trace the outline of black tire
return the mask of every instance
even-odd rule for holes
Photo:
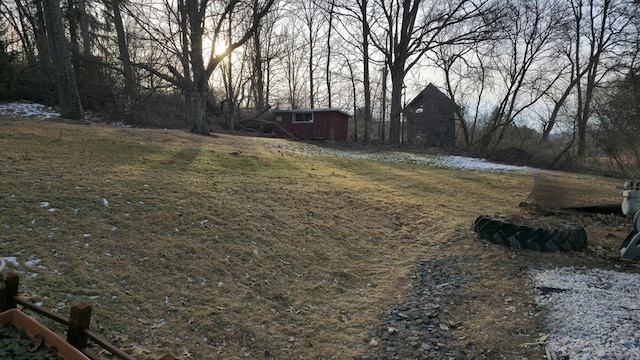
[[[480,239],[487,240],[495,244],[544,252],[563,252],[581,250],[587,247],[587,235],[585,230],[581,225],[565,224],[560,224],[554,227],[546,228],[522,225],[482,215],[475,220],[474,225],[474,230],[478,235]]]

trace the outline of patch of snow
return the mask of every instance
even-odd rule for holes
[[[103,197],[102,202],[105,207],[109,206],[109,202],[105,197],[104,199]]]
[[[46,211],[48,211],[52,213],[57,211],[57,208],[51,208]]]
[[[544,318],[550,336],[547,341],[547,349],[555,358],[580,359],[640,359],[640,332],[640,306],[638,302],[640,298],[640,274],[623,273],[614,271],[597,269],[585,270],[570,268],[548,270],[532,270],[533,285],[544,293],[535,300],[545,309]]]
[[[13,264],[13,265],[18,266],[20,265],[16,257],[2,257],[2,258],[5,262]]]
[[[5,116],[12,116],[29,117],[41,119],[48,119],[54,117],[59,117],[60,113],[49,107],[40,104],[28,102],[12,102],[10,103],[0,104],[0,115]]]
[[[0,116],[6,116],[27,117],[45,120],[55,117],[61,117],[60,113],[51,108],[41,104],[29,102],[12,102],[8,103],[0,104]],[[113,122],[103,119],[96,115],[85,111],[84,119],[105,125],[114,127],[131,128],[132,126],[119,121]]]
[[[266,145],[273,150],[278,151],[283,151],[300,152],[315,155],[362,160],[368,160],[401,163],[409,163],[421,166],[427,166],[485,171],[529,171],[534,169],[529,167],[500,164],[490,162],[484,159],[450,155],[445,156],[426,154],[391,152],[386,153],[380,152],[364,152],[346,151],[335,149],[325,148],[313,145],[296,143],[284,144],[270,143]]]
[[[42,201],[40,204],[41,207],[49,207],[50,203],[46,201]]]
[[[474,158],[459,156],[445,156],[440,159],[440,164],[446,167],[460,168],[464,169],[483,170],[527,170],[532,168],[520,166],[509,165],[493,163],[488,161],[484,159]]]
[[[31,267],[41,262],[43,260],[39,259],[31,259],[27,261],[26,260],[25,265]]]

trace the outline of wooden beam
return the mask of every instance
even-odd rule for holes
[[[70,313],[67,336],[67,342],[78,349],[86,348],[88,339],[88,337],[85,330],[89,329],[92,307],[86,304],[83,303],[76,305],[71,308]]]
[[[19,280],[19,276],[11,272],[9,272],[4,275],[4,289],[0,290],[1,297],[0,302],[0,311],[4,311],[9,309],[16,308],[16,297],[18,296]]]

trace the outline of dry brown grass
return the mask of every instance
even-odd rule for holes
[[[21,265],[11,267],[21,275],[21,290],[33,300],[66,314],[71,305],[84,301],[94,306],[92,328],[141,359],[155,359],[167,352],[193,359],[276,358],[353,358],[365,352],[383,313],[400,301],[415,281],[416,261],[422,258],[471,259],[469,266],[477,275],[471,286],[474,294],[450,315],[459,325],[454,332],[459,345],[490,358],[541,355],[540,347],[521,347],[539,336],[541,325],[518,314],[533,309],[533,298],[522,271],[531,266],[583,265],[614,261],[617,239],[624,229],[619,229],[601,245],[601,254],[536,254],[491,246],[477,240],[469,228],[477,215],[514,212],[531,189],[531,176],[515,173],[495,173],[423,167],[414,165],[311,156],[288,150],[272,151],[264,143],[284,140],[221,136],[206,138],[179,131],[132,129],[0,118],[0,242],[3,256],[16,256]],[[611,191],[612,180],[566,174],[568,181],[600,183],[603,192]],[[28,259],[42,260],[36,265],[25,265]]]

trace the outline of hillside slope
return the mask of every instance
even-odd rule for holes
[[[620,266],[615,249],[627,227],[606,228],[594,226],[595,249],[584,253],[544,254],[502,248],[480,241],[471,230],[472,221],[480,214],[513,213],[531,189],[530,171],[483,171],[426,166],[419,164],[315,155],[296,150],[297,144],[283,140],[220,135],[208,138],[179,131],[132,129],[0,117],[0,241],[3,257],[16,258],[10,268],[21,275],[21,290],[34,301],[66,314],[73,303],[86,302],[94,306],[93,328],[140,359],[154,359],[169,351],[184,359],[282,358],[375,358],[383,355],[389,334],[407,330],[389,325],[389,315],[411,300],[421,280],[419,274],[433,264],[447,273],[447,264],[458,269],[445,276],[465,276],[464,291],[432,298],[443,311],[437,315],[441,324],[429,331],[446,332],[441,349],[482,358],[528,358],[541,356],[543,349],[534,344],[544,331],[538,319],[533,290],[525,274],[527,268],[554,266]],[[566,174],[567,182],[598,184],[604,193],[611,191],[613,180]],[[417,357],[424,353],[423,340],[410,345]]]

